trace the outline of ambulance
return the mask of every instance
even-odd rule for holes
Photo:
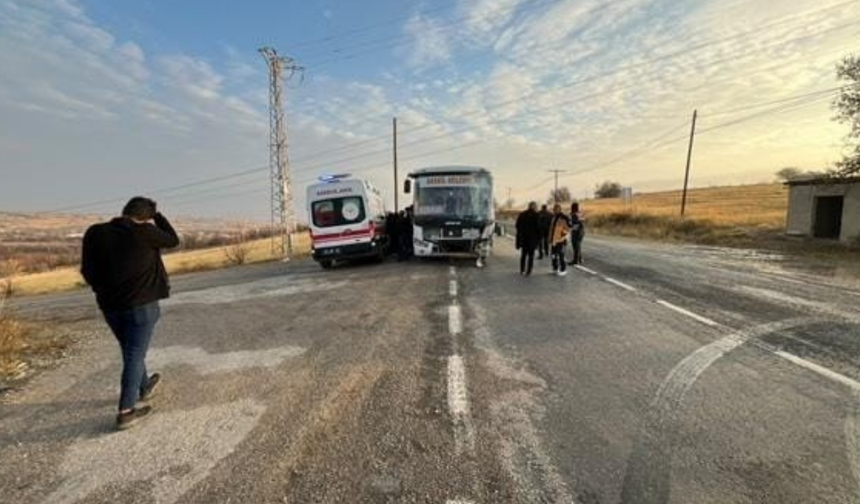
[[[366,180],[349,178],[349,174],[321,177],[319,182],[307,187],[307,204],[313,253],[313,257],[324,269],[329,269],[337,262],[360,258],[374,258],[383,261],[389,246],[389,237],[385,229],[386,215],[383,196],[379,190]]]

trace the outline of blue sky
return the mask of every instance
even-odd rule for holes
[[[695,151],[693,184],[706,185],[767,181],[782,166],[821,168],[841,157],[844,128],[830,120],[835,61],[859,47],[860,3],[835,0],[692,0],[516,0],[235,2],[189,1],[0,0],[0,211],[40,211],[94,202],[80,210],[112,214],[122,199],[137,193],[151,194],[173,213],[259,219],[267,216],[266,175],[267,151],[266,70],[256,48],[269,44],[307,68],[303,80],[295,79],[286,92],[298,216],[303,218],[303,188],[322,172],[351,172],[371,179],[391,195],[389,130],[392,115],[399,117],[403,171],[440,163],[480,164],[494,170],[499,195],[511,187],[516,200],[543,199],[549,189],[548,168],[567,169],[561,181],[580,197],[604,179],[614,179],[643,191],[677,187],[686,152],[684,139],[692,109],[699,108],[702,133]],[[251,171],[246,175],[183,188],[186,183]]]

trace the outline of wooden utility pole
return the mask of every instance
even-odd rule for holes
[[[565,170],[561,170],[555,169],[557,170],[549,170],[547,171],[554,174],[554,184],[553,199],[554,203],[558,203],[558,182],[559,174],[567,171]]]
[[[692,153],[694,140],[696,127],[697,114],[697,110],[694,110],[692,118],[692,122],[686,164],[684,184],[681,207],[681,216],[683,217],[685,213],[687,197]]]
[[[399,213],[399,190],[400,192],[398,177],[398,164],[397,141],[397,118],[393,117],[392,121],[393,131],[392,129],[393,137],[393,160],[394,182],[394,212]]]

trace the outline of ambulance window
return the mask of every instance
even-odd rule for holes
[[[325,201],[318,201],[313,204],[313,216],[314,224],[319,227],[328,227],[336,224],[336,217],[334,205],[334,201],[330,200]]]
[[[365,218],[365,210],[362,198],[358,197],[346,197],[327,200],[316,201],[312,205],[313,222],[315,226],[320,228],[353,224],[363,221]]]

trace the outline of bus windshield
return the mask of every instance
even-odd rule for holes
[[[486,219],[490,217],[492,198],[490,182],[488,178],[469,175],[465,177],[459,175],[455,183],[449,182],[452,177],[438,176],[423,177],[416,180],[416,188],[414,213],[416,217],[434,217],[453,218]]]

